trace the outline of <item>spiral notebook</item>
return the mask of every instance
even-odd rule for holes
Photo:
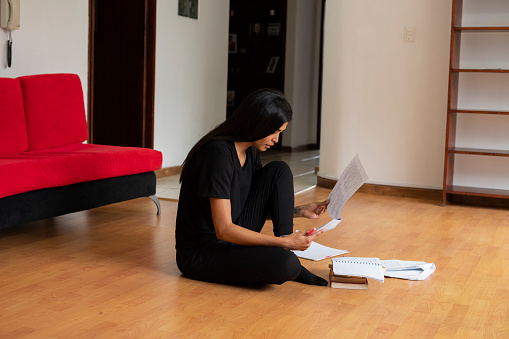
[[[383,269],[380,258],[349,257],[340,257],[332,259],[333,271],[335,275],[343,275],[363,277],[374,279],[383,283],[384,281],[384,274]]]

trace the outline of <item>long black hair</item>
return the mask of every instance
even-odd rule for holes
[[[293,112],[288,102],[284,96],[280,91],[273,89],[259,89],[248,96],[239,106],[230,117],[213,129],[199,140],[193,147],[182,164],[182,170],[180,178],[181,183],[188,163],[197,150],[207,143],[214,140],[238,141],[243,142],[250,142],[262,139],[275,132],[285,123],[291,120]]]

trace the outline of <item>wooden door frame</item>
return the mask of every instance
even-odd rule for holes
[[[154,111],[155,89],[155,66],[156,44],[156,8],[157,0],[145,0],[146,15],[145,26],[145,45],[143,79],[144,84],[143,97],[143,136],[142,147],[149,148],[153,148],[154,140]],[[89,0],[89,32],[88,83],[88,129],[89,135],[88,142],[93,144],[93,120],[94,116],[93,107],[94,97],[93,99],[94,79],[94,50],[95,4],[96,0]]]
[[[324,49],[324,36],[325,14],[326,0],[322,0],[321,9],[320,33],[319,52],[319,59],[318,82],[317,119],[317,130],[316,145],[317,149],[320,149],[321,137],[322,110],[323,88],[323,71]]]

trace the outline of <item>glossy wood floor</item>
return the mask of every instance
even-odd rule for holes
[[[140,199],[33,223],[0,232],[0,338],[218,338],[452,338],[509,338],[509,211],[461,206],[439,207],[439,202],[356,193],[343,209],[340,227],[319,237],[319,243],[351,251],[349,255],[434,262],[438,269],[424,282],[388,279],[384,284],[372,280],[367,291],[330,289],[291,282],[278,286],[225,286],[189,280],[181,276],[175,264],[174,237],[176,202],[162,201],[163,215],[156,217],[154,204],[148,199]],[[297,202],[325,199],[329,191],[317,188],[298,195]],[[315,262],[304,261],[304,266],[326,278],[330,260]],[[314,226],[316,222],[296,219],[296,229],[304,229]]]

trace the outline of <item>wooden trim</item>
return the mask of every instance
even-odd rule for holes
[[[334,180],[325,178],[318,176],[317,177],[317,186],[329,189],[332,189],[336,183],[337,181],[338,180]]]
[[[145,59],[144,80],[145,84],[144,89],[144,117],[143,140],[143,146],[146,148],[153,148],[154,140],[154,113],[155,91],[155,80],[156,46],[156,18],[157,0],[146,0],[146,9],[145,18],[146,22],[145,41]]]
[[[154,140],[154,134],[155,80],[156,46],[156,28],[157,6],[157,0],[145,0],[145,59],[143,73],[144,73],[143,106],[143,127],[142,146],[146,148],[153,148]],[[96,4],[97,0],[89,0],[89,37],[88,60],[88,108],[87,106],[88,143],[94,143],[93,136],[93,126],[94,114],[93,110],[94,98],[94,56],[95,36]]]
[[[509,200],[507,197],[501,198],[490,196],[478,196],[465,194],[447,193],[447,203],[466,205],[471,205],[488,207],[495,208],[505,208],[503,209],[509,208]]]
[[[441,201],[444,206],[447,202],[446,194],[453,182],[454,164],[455,157],[453,153],[449,153],[449,149],[455,148],[456,131],[457,113],[450,113],[457,108],[459,74],[452,69],[459,67],[459,53],[461,45],[461,36],[460,32],[455,31],[455,27],[461,27],[462,21],[462,10],[463,0],[453,0],[452,4],[452,8],[450,48],[449,76],[448,93],[447,113],[446,132],[446,137],[444,167],[443,185]]]
[[[450,112],[451,114],[454,113],[476,114],[485,114],[504,115],[509,115],[509,111],[505,111],[499,110],[495,111],[481,110],[459,109],[451,109]]]
[[[509,32],[509,27],[507,26],[499,26],[497,27],[454,27],[454,30],[458,31],[462,31],[469,32],[467,31],[474,32]]]
[[[449,153],[462,154],[479,155],[490,156],[509,157],[509,150],[483,149],[471,148],[459,147],[449,148]]]
[[[464,72],[483,73],[509,73],[509,70],[507,69],[465,69],[455,68],[451,71],[455,73]]]
[[[325,14],[326,0],[322,0],[321,6],[320,25],[319,65],[318,73],[318,77],[317,110],[317,129],[316,144],[318,149],[320,148],[321,138],[322,109],[323,89],[323,71],[324,49],[324,36]]]
[[[92,111],[93,105],[93,94],[94,72],[94,39],[95,17],[95,0],[89,0],[89,35],[88,58],[88,90],[87,111],[88,139],[87,143],[93,143],[93,115]]]
[[[428,189],[420,188],[404,187],[384,185],[368,184],[364,184],[359,190],[359,192],[375,194],[384,195],[394,196],[398,196],[421,199],[434,200],[441,201],[442,197],[442,190],[436,189]]]
[[[166,177],[176,175],[180,175],[182,166],[173,166],[175,167],[170,167],[162,168],[156,171],[155,172],[157,178]]]
[[[358,191],[363,193],[367,193],[379,195],[396,196],[441,201],[442,197],[442,190],[436,189],[429,189],[417,188],[394,186],[387,185],[369,184],[364,184]],[[328,179],[318,176],[317,177],[317,186],[332,189],[338,180]]]

